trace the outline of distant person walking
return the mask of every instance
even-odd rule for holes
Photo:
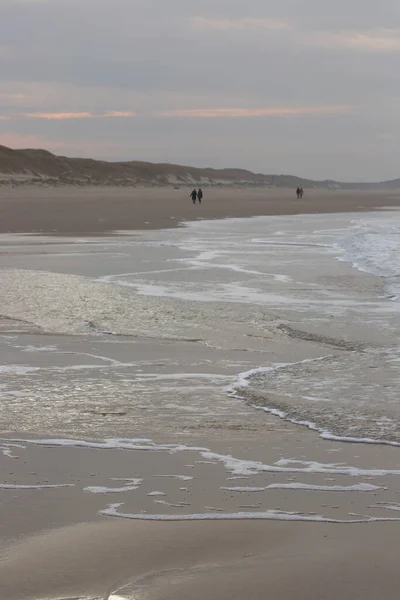
[[[300,188],[300,197],[302,200],[304,193],[304,192],[303,188]]]
[[[190,196],[192,200],[194,205],[196,202],[197,196],[197,192],[194,188],[190,195]]]
[[[298,187],[296,191],[297,199],[301,198],[300,197],[301,191],[299,187]]]
[[[197,193],[197,197],[199,201],[199,204],[201,204],[203,196],[203,193],[201,188],[200,187]]]

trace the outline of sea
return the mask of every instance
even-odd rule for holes
[[[332,490],[373,494],[383,488],[382,479],[400,475],[400,468],[318,461],[285,454],[284,444],[277,449],[276,459],[267,462],[249,448],[245,457],[233,456],[232,438],[243,439],[251,432],[267,439],[266,419],[286,435],[285,425],[310,434],[321,441],[395,447],[400,445],[400,211],[389,209],[371,213],[297,215],[187,222],[178,228],[142,232],[122,231],[107,237],[65,237],[9,234],[0,236],[0,429],[0,449],[5,459],[22,458],[30,448],[116,449],[165,455],[169,462],[159,477],[159,486],[146,491],[156,504],[154,510],[129,510],[117,502],[105,502],[101,514],[120,518],[176,520],[254,518],[341,522],[342,517],[266,508],[261,504],[243,504],[243,493],[249,499],[269,489],[331,491],[336,477],[349,478]],[[228,478],[222,489],[241,498],[236,511],[227,513],[213,505],[194,513],[187,504],[168,501],[160,477],[175,478],[181,492],[189,490],[194,472],[173,469],[178,456],[185,467],[223,467]],[[116,481],[84,488],[87,494],[129,494],[143,485],[143,476],[133,473]],[[385,520],[371,509],[367,515],[345,514],[348,522]],[[51,489],[71,482],[27,482],[25,488]],[[272,474],[284,475],[284,482],[257,482],[256,478]],[[392,519],[400,506],[390,501],[383,508]],[[24,486],[2,482],[0,489],[22,490]],[[323,476],[323,482],[306,479],[309,475]],[[111,598],[132,597],[121,592]]]
[[[400,280],[400,212],[390,210],[372,213],[266,217],[185,223],[181,228],[152,232],[123,232],[110,238],[70,238],[3,235],[0,240],[2,353],[0,398],[3,430],[38,433],[67,431],[74,436],[87,432],[88,412],[81,423],[71,405],[73,399],[89,410],[95,395],[97,411],[109,411],[118,395],[118,409],[122,413],[126,401],[131,402],[133,386],[140,397],[165,395],[171,389],[173,397],[192,389],[196,398],[214,386],[274,390],[284,397],[284,410],[294,420],[311,421],[318,430],[338,437],[368,439],[396,444],[400,442],[398,395]],[[293,342],[302,341],[309,345],[311,355],[295,361],[279,355],[279,364],[260,355],[285,337]],[[143,343],[142,360],[130,361],[126,346]],[[180,370],[180,361],[193,364],[195,360],[203,367],[188,374],[188,363]],[[33,334],[46,334],[49,343],[32,343]],[[112,428],[106,432],[90,423],[92,433],[113,433]],[[247,352],[246,361],[227,355]],[[152,368],[161,358],[165,372]],[[324,350],[315,357],[313,344]],[[134,383],[123,375],[135,373]],[[59,336],[58,344],[51,343],[51,336]],[[274,401],[273,409],[283,409]],[[339,408],[339,420],[333,414]],[[186,346],[191,348],[188,361]]]

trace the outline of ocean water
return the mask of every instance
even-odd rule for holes
[[[381,214],[354,220],[348,234],[344,234],[337,244],[337,248],[341,252],[342,260],[350,262],[353,266],[361,271],[375,275],[384,279],[387,292],[389,297],[398,301],[400,297],[400,266],[399,262],[400,240],[400,226],[399,213],[391,211],[387,214]]]
[[[366,214],[269,217],[188,223],[183,228],[102,239],[65,239],[2,235],[0,260],[2,287],[0,307],[3,352],[0,393],[3,430],[80,435],[88,433],[104,435],[128,431],[133,412],[141,426],[161,429],[171,415],[182,429],[200,418],[210,420],[249,418],[255,407],[271,410],[292,421],[305,423],[328,436],[400,442],[399,377],[399,287],[400,211]],[[107,423],[90,422],[90,415],[108,415]],[[249,404],[239,401],[243,394]]]

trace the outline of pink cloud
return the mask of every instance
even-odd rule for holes
[[[103,114],[104,117],[123,118],[133,117],[136,116],[136,113],[131,111],[109,111]]]
[[[36,118],[50,120],[60,120],[77,119],[92,118],[96,116],[88,112],[84,112],[52,113],[44,113],[27,113],[22,116],[30,118]]]
[[[115,118],[132,117],[136,115],[136,113],[129,111],[108,111],[103,114],[95,114],[88,112],[57,112],[53,113],[42,112],[26,113],[21,116],[29,118],[33,118],[51,120],[60,120],[81,119],[104,118]]]
[[[328,115],[341,114],[350,112],[350,107],[338,105],[334,106],[295,107],[282,107],[253,109],[241,108],[226,108],[204,109],[187,109],[164,111],[157,112],[154,116],[163,117],[180,117],[203,118],[221,118],[226,117],[237,118],[260,117],[266,116],[277,117],[293,117],[305,115]]]

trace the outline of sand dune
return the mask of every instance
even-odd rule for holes
[[[139,186],[185,186],[190,185],[221,186],[270,187],[296,187],[326,189],[352,189],[363,188],[394,189],[400,187],[400,179],[379,184],[345,184],[327,180],[318,181],[285,174],[261,174],[238,168],[219,169],[203,168],[165,163],[152,163],[140,161],[109,162],[84,158],[73,158],[55,155],[46,150],[38,149],[28,149],[14,150],[0,145],[0,185],[20,186],[25,185],[77,185],[82,186],[105,185],[126,187]]]

